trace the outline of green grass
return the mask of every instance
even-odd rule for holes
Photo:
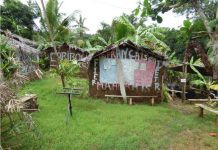
[[[66,124],[66,115],[68,102],[67,97],[54,94],[58,91],[61,91],[61,84],[59,79],[53,78],[46,76],[43,80],[31,82],[21,90],[20,95],[27,93],[36,93],[38,96],[38,100],[40,111],[33,113],[33,118],[38,126],[37,130],[42,134],[38,141],[33,141],[26,139],[26,143],[24,149],[35,149],[35,143],[43,150],[72,150],[70,149],[81,150],[89,149],[98,150],[98,149],[109,150],[113,149],[120,150],[127,150],[146,149],[150,150],[179,149],[218,149],[218,137],[210,137],[207,132],[214,132],[218,133],[218,129],[215,125],[214,120],[215,119],[214,115],[207,114],[205,118],[198,118],[196,114],[185,115],[171,108],[166,104],[160,104],[154,107],[147,105],[136,105],[130,106],[126,104],[115,103],[117,104],[107,103],[98,99],[91,98],[87,96],[77,97],[73,99],[73,117],[68,119],[68,124]],[[81,81],[83,86],[87,85],[87,80],[75,79],[75,81]]]

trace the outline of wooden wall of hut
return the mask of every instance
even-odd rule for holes
[[[121,95],[120,86],[117,75],[119,70],[118,71],[117,58],[121,61],[123,71],[123,77],[125,85],[126,95],[129,96],[158,96],[155,98],[155,102],[160,102],[162,94],[161,95],[162,87],[162,79],[165,69],[164,65],[165,58],[162,56],[152,52],[149,50],[142,47],[138,46],[133,43],[129,41],[130,42],[126,42],[119,44],[121,45],[111,47],[103,51],[98,52],[95,54],[90,62],[89,73],[89,91],[90,95],[94,97],[103,98],[107,95]],[[138,102],[145,102],[145,98],[134,98],[133,101]]]
[[[70,61],[74,60],[78,60],[77,61],[89,55],[90,54],[86,51],[80,48],[74,47],[69,45],[65,43],[59,46],[57,46],[57,50],[59,59],[63,60],[64,59],[70,60]],[[54,62],[55,58],[54,60],[55,55],[54,48],[52,47],[48,47],[48,48],[43,50],[40,54],[40,58],[44,58],[43,59],[47,58],[47,59],[45,63],[45,68],[50,68],[50,66],[56,65],[55,60]]]

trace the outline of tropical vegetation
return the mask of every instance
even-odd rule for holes
[[[24,76],[19,75],[18,71],[21,67],[15,56],[16,54],[5,35],[0,37],[0,60],[1,64],[0,73],[0,78],[1,130],[2,141],[0,149],[155,149],[218,149],[218,131],[214,123],[214,116],[210,114],[203,119],[196,118],[196,109],[191,105],[174,101],[169,92],[171,84],[177,86],[186,74],[167,70],[165,77],[163,90],[164,102],[153,107],[142,104],[130,106],[115,100],[109,101],[104,100],[100,101],[88,96],[89,88],[88,80],[77,76],[82,66],[76,61],[60,60],[57,49],[58,45],[66,44],[81,48],[92,54],[114,44],[130,40],[168,58],[169,66],[184,65],[189,65],[194,74],[187,74],[187,80],[190,87],[204,92],[208,100],[208,104],[217,110],[217,104],[211,102],[212,97],[217,97],[213,93],[218,90],[218,1],[212,0],[140,0],[136,8],[129,14],[117,14],[110,23],[101,22],[101,26],[94,35],[88,33],[89,29],[86,25],[86,17],[79,10],[73,10],[69,16],[61,12],[62,2],[58,0],[37,1],[29,0],[25,5],[19,0],[4,0],[0,7],[0,17],[1,31],[6,30],[36,42],[39,53],[49,47],[54,48],[56,65],[48,71],[43,67],[39,68],[46,74],[41,81],[30,81]],[[184,14],[188,17],[183,23],[182,27],[175,29],[161,27],[157,24],[163,21],[162,14],[171,11],[178,14]],[[20,111],[24,106],[16,100],[27,93],[37,93],[40,108],[39,112],[30,114]],[[55,94],[66,87],[81,87],[80,96],[73,96],[73,117],[69,116],[67,109],[68,98]],[[202,74],[196,67],[204,67],[206,72],[213,75],[209,77]],[[147,25],[147,21],[150,17],[156,24]],[[40,60],[40,66],[45,66],[46,57]],[[34,23],[37,18],[40,23]],[[121,95],[125,96],[121,90]],[[212,132],[214,136],[210,136]]]

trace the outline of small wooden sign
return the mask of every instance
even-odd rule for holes
[[[186,79],[181,79],[181,83],[186,83]]]

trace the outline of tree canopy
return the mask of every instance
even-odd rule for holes
[[[20,35],[27,38],[32,39],[33,32],[35,23],[34,24],[34,19],[38,18],[37,17],[37,13],[36,15],[33,10],[28,6],[24,4],[17,0],[4,0],[3,3],[4,4],[0,6],[0,19],[1,29],[6,30],[8,29],[9,30],[12,32]]]

